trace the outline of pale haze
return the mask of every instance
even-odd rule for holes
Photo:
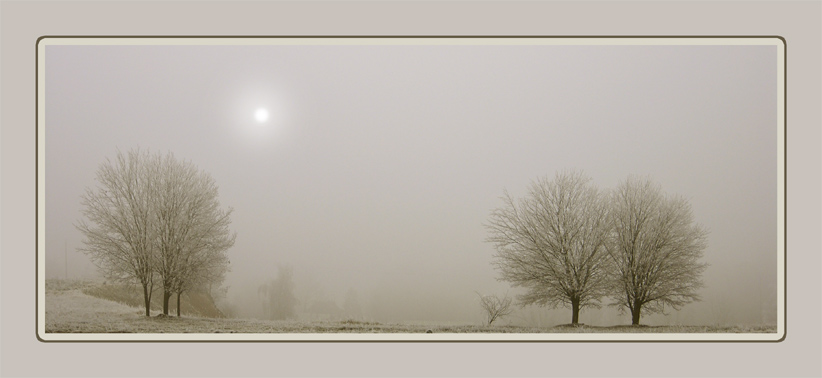
[[[520,291],[501,281],[491,263],[494,252],[484,225],[506,189],[515,197],[523,195],[531,181],[564,170],[582,170],[601,189],[611,189],[631,174],[650,176],[665,192],[689,199],[696,222],[709,230],[702,300],[681,310],[642,318],[649,324],[752,324],[777,322],[777,51],[775,46],[47,46],[45,54],[45,146],[46,278],[95,278],[97,270],[80,251],[82,236],[73,226],[81,218],[81,194],[95,183],[96,168],[106,159],[135,148],[171,153],[209,173],[219,186],[221,206],[234,209],[231,219],[238,238],[228,253],[232,267],[225,283],[230,289],[220,303],[241,316],[260,316],[257,288],[277,276],[278,266],[290,266],[294,270],[296,296],[303,302],[325,298],[341,306],[347,293],[355,291],[366,320],[480,324],[483,318],[476,293],[515,295]],[[569,322],[570,310],[526,307],[505,320],[514,324],[552,325]],[[606,307],[582,310],[580,322],[597,325],[630,324],[630,316]]]

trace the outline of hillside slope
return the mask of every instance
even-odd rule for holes
[[[46,291],[63,291],[75,289],[79,289],[84,293],[94,297],[123,304],[132,307],[144,309],[144,300],[141,286],[136,285],[108,284],[103,282],[64,280],[46,280]],[[211,297],[207,293],[193,292],[181,295],[181,316],[188,316],[212,318],[222,318],[226,317],[216,306]],[[151,311],[162,311],[162,290],[155,289],[151,299]],[[172,295],[169,301],[169,315],[176,315],[177,311],[176,295]]]

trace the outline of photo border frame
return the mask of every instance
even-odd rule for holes
[[[787,42],[782,36],[518,36],[235,36],[83,36],[41,36],[37,39],[35,56],[36,136],[36,231],[35,283],[36,337],[40,342],[780,342],[785,340],[787,333],[787,247],[785,235],[787,231]],[[204,333],[188,334],[141,333],[137,334],[61,333],[46,333],[45,328],[45,134],[45,82],[45,47],[53,45],[261,45],[284,44],[307,45],[400,45],[453,43],[458,44],[488,44],[492,43],[504,45],[534,45],[535,41],[552,42],[543,44],[599,45],[777,45],[777,307],[777,333],[529,333],[423,334],[389,333],[367,334],[331,333],[208,334]]]

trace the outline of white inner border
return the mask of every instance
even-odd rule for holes
[[[785,99],[785,45],[782,39],[774,37],[746,37],[722,38],[712,37],[690,38],[624,38],[502,37],[498,38],[476,37],[463,38],[431,37],[393,38],[359,37],[328,38],[322,37],[292,38],[286,37],[160,38],[70,38],[47,37],[37,40],[37,179],[37,273],[37,336],[45,341],[780,341],[785,335]],[[777,178],[777,333],[583,333],[500,334],[496,333],[440,334],[415,334],[393,333],[367,334],[346,333],[248,334],[177,334],[147,333],[139,334],[45,333],[45,169],[45,47],[56,45],[299,45],[588,45],[757,45],[777,47]]]

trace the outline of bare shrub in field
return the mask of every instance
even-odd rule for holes
[[[490,325],[496,320],[511,314],[513,312],[512,301],[507,295],[501,298],[495,295],[482,295],[477,293],[480,299],[480,304],[486,317],[487,324]]]

